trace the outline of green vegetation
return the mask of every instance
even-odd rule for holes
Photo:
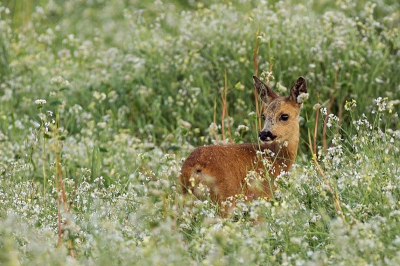
[[[396,265],[400,264],[400,134],[398,117],[400,100],[400,5],[397,0],[375,1],[267,1],[245,0],[223,1],[158,1],[6,0],[0,4],[0,265],[133,265],[234,265],[238,264],[259,265]],[[277,179],[279,188],[273,201],[257,200],[248,205],[240,202],[234,218],[220,218],[213,203],[182,198],[176,183],[182,161],[195,146],[224,141],[237,142],[257,142],[257,115],[251,76],[257,72],[272,71],[271,87],[283,93],[300,76],[306,77],[310,96],[302,111],[301,128],[301,144],[296,164],[289,173]],[[221,123],[221,113],[228,110]]]

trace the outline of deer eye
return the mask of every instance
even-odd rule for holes
[[[289,119],[289,115],[285,114],[282,114],[280,118],[280,120],[285,121],[287,121]]]
[[[262,113],[261,117],[264,122],[265,120],[265,115],[263,114]]]

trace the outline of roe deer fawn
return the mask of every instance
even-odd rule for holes
[[[195,149],[188,157],[182,166],[179,181],[183,194],[193,194],[200,199],[204,198],[206,189],[211,199],[220,205],[229,198],[242,194],[247,201],[260,197],[273,198],[274,180],[282,171],[288,172],[296,158],[299,140],[299,127],[298,120],[303,98],[308,96],[304,77],[300,77],[291,88],[289,97],[280,96],[255,76],[253,76],[254,84],[262,101],[266,104],[266,109],[263,114],[264,126],[259,135],[260,143],[250,143],[246,144],[201,146]],[[252,175],[254,180],[249,180]],[[271,177],[269,179],[267,171]]]

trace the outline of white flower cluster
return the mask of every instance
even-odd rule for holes
[[[38,105],[42,105],[46,104],[46,100],[42,99],[37,99],[39,100],[35,100],[35,104]]]
[[[59,76],[55,76],[57,77],[53,77],[50,81],[51,84],[53,84],[57,85],[61,87],[68,87],[70,85],[67,79],[66,81],[63,77]]]

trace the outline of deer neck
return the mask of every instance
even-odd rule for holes
[[[277,156],[286,161],[291,161],[289,162],[293,163],[297,155],[297,154],[299,139],[298,137],[297,137],[290,140],[283,142],[275,141],[267,143],[261,144],[261,149],[264,151],[269,150],[271,151],[273,155],[271,156]],[[265,154],[268,155],[268,152]]]

